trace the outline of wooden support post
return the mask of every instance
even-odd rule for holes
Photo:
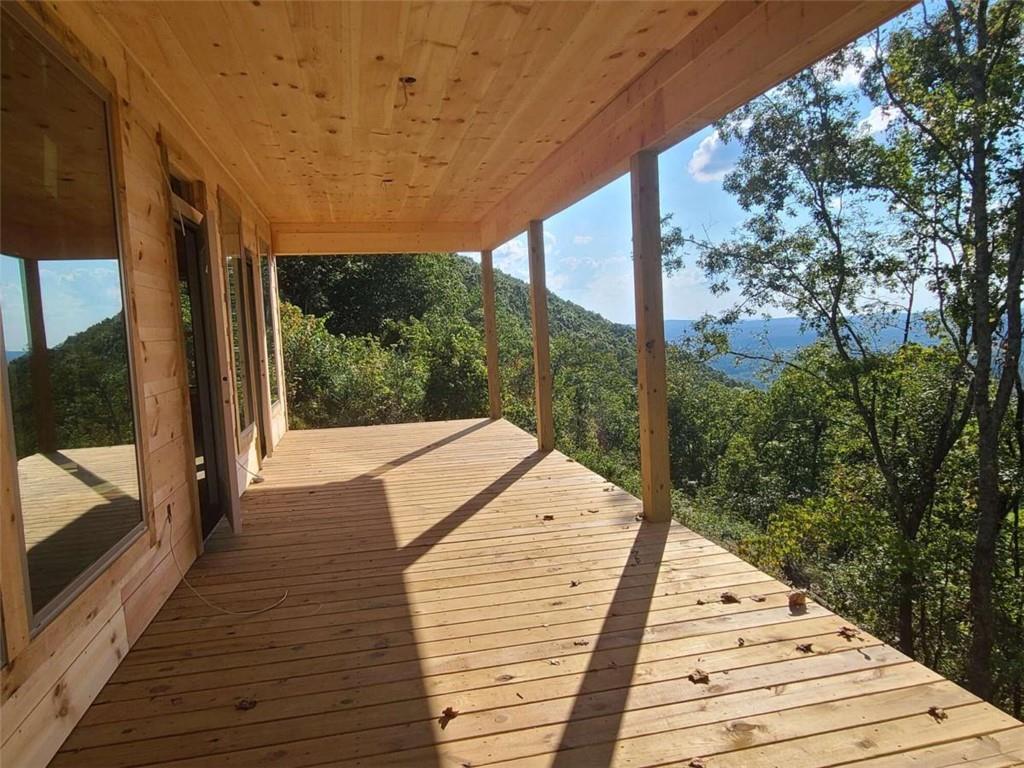
[[[665,522],[671,519],[671,503],[669,466],[665,344],[662,287],[662,262],[658,168],[658,158],[655,152],[644,151],[633,156],[630,163],[632,206],[633,249],[638,359],[638,389],[643,506],[646,520]]]
[[[0,515],[0,576],[3,586],[2,612],[6,662],[13,660],[30,642],[31,597],[28,589],[26,556],[18,479],[18,469],[9,386],[7,379],[6,351],[3,341],[3,323],[0,317],[0,353],[5,354],[4,361],[0,361],[0,507],[3,511]]]
[[[35,418],[36,448],[41,454],[57,450],[57,442],[54,407],[41,294],[41,288],[38,262],[33,259],[21,259],[24,290],[24,299],[29,328],[30,371],[32,404]]]
[[[529,221],[528,237],[530,290],[535,389],[535,407],[539,451],[551,451],[554,447],[554,434],[552,410],[552,386],[550,360],[547,294],[546,286],[543,223],[538,220]]]
[[[491,419],[500,419],[502,415],[502,404],[500,374],[498,364],[498,344],[495,303],[495,292],[492,251],[484,249],[481,253],[481,283],[484,324],[489,403],[489,414]]]

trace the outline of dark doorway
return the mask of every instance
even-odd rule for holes
[[[207,537],[222,517],[225,510],[224,499],[229,498],[227,479],[221,458],[227,454],[220,419],[215,409],[217,385],[213,372],[217,370],[211,338],[210,318],[213,299],[209,278],[209,260],[203,232],[200,227],[183,217],[176,217],[174,224],[178,272],[178,281],[184,337],[197,478],[203,538]]]

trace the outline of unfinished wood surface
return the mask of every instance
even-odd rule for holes
[[[18,563],[5,551],[2,556],[5,623],[8,638],[18,638],[0,675],[1,765],[29,768],[46,765],[130,645],[136,640],[180,578],[170,551],[184,568],[196,557],[196,511],[188,491],[195,474],[194,456],[188,452],[187,381],[181,358],[182,347],[173,242],[169,238],[170,201],[157,132],[195,160],[196,176],[212,189],[225,185],[243,205],[243,217],[251,221],[264,219],[242,187],[236,184],[230,173],[124,47],[94,6],[85,3],[3,4],[34,24],[111,93],[109,120],[113,133],[113,182],[120,211],[125,283],[125,314],[134,366],[142,474],[141,504],[152,514],[150,535],[137,538],[47,624],[25,639],[25,618],[15,623],[9,613],[25,613],[8,600],[9,573]],[[21,541],[10,536],[9,506],[4,502],[3,546]],[[5,493],[10,493],[12,462],[0,471]],[[75,198],[94,218],[98,209],[90,198]],[[213,278],[222,282],[221,269],[215,267]],[[63,111],[69,127],[79,125]]]
[[[643,504],[646,517],[653,521],[665,521],[671,518],[671,482],[669,466],[669,449],[664,320],[662,288],[661,220],[657,153],[642,152],[632,158],[630,168],[632,210],[633,266],[634,278],[640,448]]]
[[[537,440],[540,451],[546,451],[554,448],[554,433],[552,399],[552,379],[550,357],[550,341],[548,315],[548,293],[546,287],[546,273],[543,222],[536,220],[530,222],[528,228],[529,286],[534,374],[534,392]]]
[[[106,2],[91,4],[273,222],[275,253],[384,252],[430,250],[475,250],[496,246],[524,228],[528,220],[546,218],[624,172],[633,152],[676,142],[910,5],[907,1],[773,3],[700,1],[587,2],[384,2],[228,2],[182,3]]]
[[[641,502],[557,452],[538,453],[533,437],[504,421],[481,420],[289,432],[264,466],[265,480],[243,496],[247,525],[240,536],[219,528],[188,576],[205,597],[232,611],[257,611],[288,595],[280,606],[251,616],[225,615],[180,586],[169,598],[73,732],[52,765],[111,768],[134,766],[449,766],[502,764],[540,766],[682,765],[699,756],[709,766],[824,766],[870,759],[866,765],[900,765],[904,751],[921,765],[953,765],[968,758],[1003,766],[1024,759],[1024,727],[862,631],[839,632],[847,623],[812,601],[802,613],[789,612],[786,586],[676,523],[637,522]],[[944,709],[945,720],[928,715],[931,706]]]
[[[3,588],[0,594],[3,627],[4,659],[14,658],[28,645],[30,637],[30,600],[27,586],[25,553],[22,545],[23,533],[17,474],[17,458],[14,447],[14,434],[7,365],[0,365],[0,577]],[[0,315],[0,353],[6,354],[3,333],[3,321]]]
[[[502,396],[499,364],[498,337],[495,301],[495,290],[492,251],[481,251],[481,287],[488,384],[489,414],[492,419],[502,418]]]

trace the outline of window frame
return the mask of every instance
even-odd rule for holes
[[[235,443],[236,453],[242,451],[257,429],[257,416],[255,410],[258,405],[253,378],[253,349],[249,339],[251,332],[247,332],[245,289],[246,250],[244,222],[240,207],[222,188],[218,188],[217,199],[217,225],[220,260],[224,276],[224,301],[226,312],[228,354],[232,377],[231,385],[232,417],[235,424]],[[229,256],[224,245],[226,211],[237,223],[238,252]],[[236,360],[235,347],[235,319],[232,315],[231,294],[233,288],[236,292],[239,342],[244,358],[240,361]],[[240,387],[246,396],[245,415],[249,423],[242,424],[238,394]],[[239,361],[243,369],[244,382],[239,388]],[[234,270],[229,269],[229,258],[236,260]]]
[[[0,13],[4,23],[16,24],[58,63],[64,67],[102,103],[104,109],[107,158],[110,175],[112,213],[114,224],[114,252],[118,265],[126,347],[128,383],[133,418],[134,444],[139,490],[139,522],[69,583],[38,612],[32,607],[26,547],[23,530],[17,544],[21,555],[20,582],[0,584],[0,595],[4,608],[4,661],[9,664],[23,648],[18,639],[9,635],[12,618],[26,621],[29,643],[57,618],[124,553],[148,531],[153,542],[157,539],[154,510],[150,490],[152,485],[142,439],[145,434],[145,393],[137,370],[139,341],[134,316],[135,307],[131,269],[126,254],[129,234],[127,221],[120,113],[113,78],[106,84],[83,65],[25,9],[5,4]],[[13,589],[25,593],[23,617],[10,617],[8,596]],[[15,472],[13,501],[17,528],[22,529],[21,499]],[[3,377],[4,419],[11,419],[9,387],[5,359]],[[17,469],[13,432],[2,431],[0,440],[10,440],[11,456]],[[23,602],[17,599],[14,603],[18,607]]]
[[[264,347],[266,351],[267,367],[267,379],[269,394],[269,401],[271,409],[278,407],[282,400],[282,372],[278,362],[280,339],[276,309],[277,286],[276,261],[272,256],[270,243],[260,235],[257,239],[257,255],[262,303],[264,328]],[[272,365],[276,377],[271,380],[270,371]],[[264,268],[266,272],[266,282],[264,285]],[[274,343],[271,350],[271,339]]]

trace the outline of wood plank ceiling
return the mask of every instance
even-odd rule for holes
[[[101,2],[97,6],[113,29],[273,222],[331,223],[417,224],[481,231],[482,221],[495,215],[523,183],[653,64],[686,44],[702,50],[746,21],[751,32],[766,32],[748,21],[761,10],[758,3],[680,2],[403,2],[310,3],[306,2]],[[785,53],[797,47],[807,50],[797,68],[871,27],[907,3],[825,3],[832,9],[797,27],[803,38],[786,41]],[[561,207],[586,193],[589,181],[608,180],[589,173],[556,196]],[[744,67],[726,69],[720,92],[728,93],[752,74]],[[839,19],[849,21],[816,47],[812,34]],[[525,221],[490,225],[490,237],[504,237]],[[743,95],[752,96],[772,83],[755,82]]]

